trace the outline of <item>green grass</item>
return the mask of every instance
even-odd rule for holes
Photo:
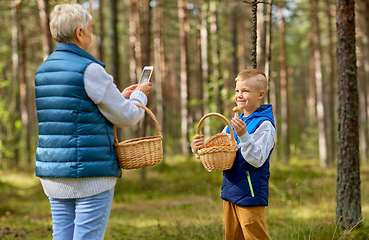
[[[166,157],[165,162],[146,170],[146,183],[142,184],[140,178],[140,170],[123,171],[123,177],[119,179],[116,187],[114,200],[105,239],[144,239],[157,240],[176,239],[180,240],[195,239],[223,239],[224,231],[222,208],[222,201],[219,196],[222,177],[222,172],[208,173],[197,160],[180,157]],[[315,160],[294,160],[288,167],[273,160],[271,166],[270,196],[267,211],[267,227],[270,238],[274,240],[303,239],[336,239],[369,239],[369,224],[366,218],[369,214],[369,190],[366,186],[369,179],[369,169],[364,168],[361,172],[362,190],[362,204],[363,220],[359,228],[346,231],[337,226],[335,219],[335,193],[336,173],[335,169],[321,170]],[[38,179],[31,173],[6,173],[0,172],[0,239],[51,239],[52,227],[48,199],[44,194]]]

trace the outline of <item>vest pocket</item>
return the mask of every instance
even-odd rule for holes
[[[252,184],[250,176],[249,171],[246,171],[248,183],[250,188],[252,198],[253,197],[255,196],[254,193]]]

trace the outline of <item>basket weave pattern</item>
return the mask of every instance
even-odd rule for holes
[[[116,127],[114,127],[115,133],[115,140],[114,145],[120,168],[128,170],[149,167],[153,166],[157,164],[161,161],[163,157],[162,136],[159,124],[154,114],[146,107],[140,104],[134,104],[139,107],[143,108],[150,116],[153,120],[155,124],[157,132],[157,136],[145,137],[132,139],[124,141],[119,143],[118,141]]]
[[[238,148],[236,141],[234,140],[234,136],[233,131],[230,131],[231,134],[225,133],[219,133],[215,135],[210,138],[204,143],[205,147],[201,149],[197,152],[204,167],[210,172],[226,170],[230,169],[232,167]],[[197,130],[197,134],[200,134],[201,126],[202,122],[207,118],[211,116],[216,116],[224,120],[227,124],[230,130],[232,129],[230,124],[228,120],[222,115],[218,113],[209,113],[204,116],[199,122]],[[229,143],[231,146],[219,146],[219,145],[223,143]],[[210,143],[215,143],[217,146],[209,147]]]

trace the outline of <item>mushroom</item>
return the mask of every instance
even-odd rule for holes
[[[232,109],[232,110],[234,113],[234,117],[238,117],[238,113],[241,111],[240,107],[237,106]]]

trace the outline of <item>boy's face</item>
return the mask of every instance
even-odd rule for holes
[[[236,90],[235,99],[237,106],[244,110],[245,116],[247,116],[254,112],[260,105],[261,101],[263,98],[265,93],[264,90],[259,91],[258,88],[253,80],[253,78],[252,78],[245,80],[241,81],[241,80],[236,81],[236,85],[235,92]]]

